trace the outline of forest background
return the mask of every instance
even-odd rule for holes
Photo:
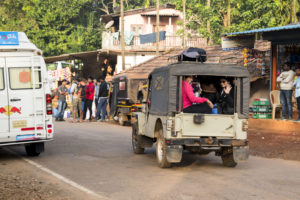
[[[119,6],[120,2],[117,0],[0,0],[0,31],[20,31],[25,32],[31,41],[43,50],[45,56],[60,55],[58,54],[85,51],[101,49],[101,39],[105,24],[101,23],[101,15],[113,13],[113,8]],[[200,34],[208,40],[210,44],[220,44],[220,36],[224,33],[270,27],[285,25],[299,21],[299,0],[186,0],[186,12],[187,26],[192,30]],[[155,6],[156,0],[124,0],[125,10]],[[177,9],[182,10],[183,0],[160,0],[160,4],[171,3],[176,5]],[[182,30],[176,34],[182,35]]]

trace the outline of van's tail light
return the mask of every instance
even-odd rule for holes
[[[46,94],[46,109],[47,115],[52,115],[52,99],[50,94]]]
[[[47,130],[48,134],[51,134],[53,132],[52,125],[50,124],[47,125]]]

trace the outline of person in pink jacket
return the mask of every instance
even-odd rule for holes
[[[206,98],[198,97],[197,98],[193,92],[193,88],[191,84],[193,80],[193,77],[191,76],[187,76],[183,84],[183,97],[182,95],[183,103],[182,108],[183,112],[188,113],[207,113],[207,114],[211,113],[211,109],[213,108],[213,105],[211,101]]]

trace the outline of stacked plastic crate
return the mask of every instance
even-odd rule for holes
[[[269,101],[267,99],[263,99],[261,98],[259,99],[254,99],[253,103],[252,112],[253,110],[252,118],[255,119],[271,119],[272,117],[272,108]]]

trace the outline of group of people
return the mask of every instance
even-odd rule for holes
[[[286,119],[291,120],[292,118],[293,113],[292,102],[293,88],[295,88],[295,96],[297,103],[298,117],[299,118],[294,121],[300,122],[300,68],[296,69],[296,74],[291,68],[291,67],[290,63],[285,63],[283,67],[283,71],[277,78],[277,82],[281,83],[280,84],[280,101],[282,105],[282,119]],[[295,79],[295,75],[297,76]]]
[[[91,122],[93,113],[92,107],[94,102],[96,109],[95,115],[95,119],[99,121],[103,121],[107,120],[107,107],[109,87],[107,83],[104,78],[94,79],[90,76],[86,82],[77,77],[74,80],[72,84],[69,89],[66,87],[67,81],[63,79],[61,86],[59,86],[57,91],[58,103],[57,113],[56,117],[56,121],[64,121],[63,116],[64,118],[64,112],[67,106],[66,97],[69,94],[71,99],[72,104],[73,122],[83,122],[86,118]],[[87,116],[88,110],[89,112],[89,116]]]
[[[93,113],[92,107],[94,102],[96,108],[95,117],[96,120],[101,121],[107,120],[107,108],[109,88],[109,84],[105,81],[106,77],[114,75],[115,70],[109,62],[108,58],[104,58],[103,63],[99,67],[99,78],[95,79],[91,76],[89,76],[87,82],[86,82],[78,77],[75,78],[69,88],[67,88],[67,81],[63,80],[61,84],[58,88],[55,96],[57,96],[58,100],[58,104],[57,113],[55,117],[57,121],[64,121],[64,113],[67,106],[66,98],[69,94],[72,104],[73,122],[81,122],[87,118],[91,122]],[[87,116],[88,110],[89,112],[89,116]]]
[[[208,114],[212,113],[212,110],[215,106],[218,114],[234,114],[234,90],[230,79],[225,77],[219,78],[219,86],[220,90],[218,92],[214,84],[204,84],[207,90],[202,90],[198,82],[199,86],[192,87],[194,76],[186,76],[183,85],[183,98],[182,111],[186,113],[203,113]]]

